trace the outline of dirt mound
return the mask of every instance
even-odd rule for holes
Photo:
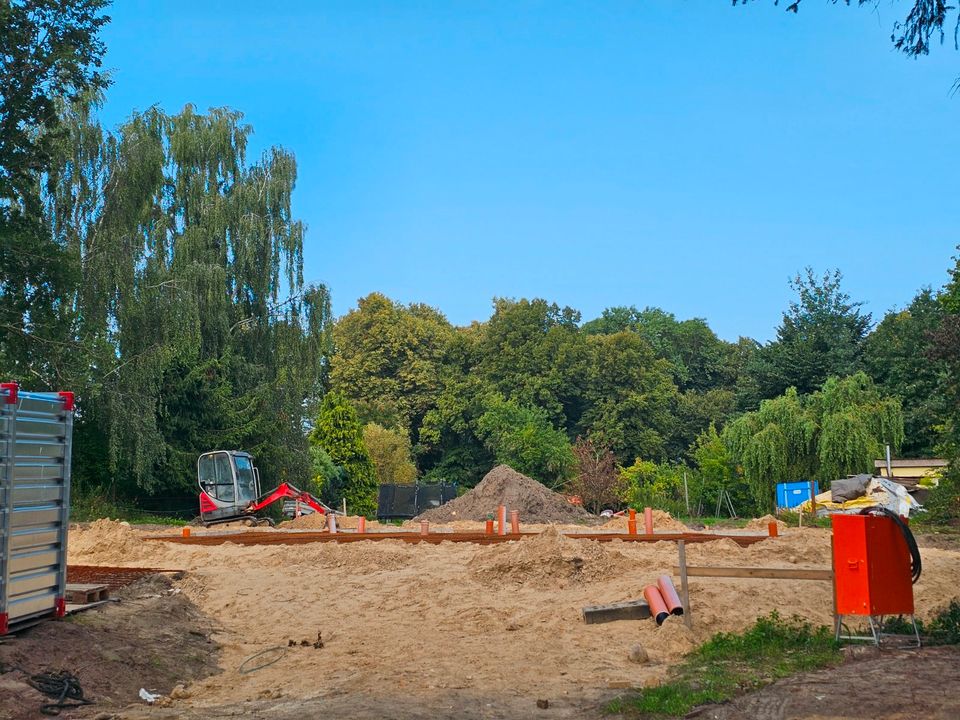
[[[774,522],[777,524],[778,530],[784,530],[787,528],[787,524],[772,515],[768,514],[760,518],[751,520],[743,527],[747,530],[765,533],[769,532],[769,523]]]
[[[689,532],[690,528],[675,518],[669,513],[661,510],[653,509],[653,527],[654,533],[670,533]],[[625,515],[612,518],[600,528],[604,530],[627,532],[629,518]],[[644,522],[643,513],[638,511],[637,516],[637,526],[639,534],[644,532]]]
[[[442,523],[458,520],[484,521],[490,514],[495,514],[499,505],[505,505],[509,511],[515,510],[519,511],[521,523],[575,523],[588,520],[594,517],[581,507],[571,504],[561,495],[550,490],[537,481],[519,473],[506,465],[498,465],[491,470],[476,487],[465,494],[437,508],[426,511],[414,519]]]
[[[599,543],[587,540],[576,540],[565,537],[558,529],[552,527],[533,538],[499,545],[475,556],[469,563],[473,576],[486,583],[501,583],[508,581],[523,584],[558,584],[564,587],[567,583],[588,582],[616,577],[628,571],[630,564],[626,556]]]
[[[129,523],[107,519],[100,519],[83,528],[76,526],[71,529],[69,536],[69,550],[71,554],[80,555],[104,555],[119,561],[140,554],[143,543],[137,531],[133,529]]]

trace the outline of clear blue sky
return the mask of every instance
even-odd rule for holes
[[[255,128],[254,154],[274,143],[294,150],[300,167],[294,210],[307,224],[305,276],[330,286],[337,315],[371,291],[437,306],[456,324],[489,317],[492,296],[541,297],[580,309],[588,320],[610,305],[658,305],[682,317],[701,316],[723,337],[770,338],[791,296],[786,279],[804,266],[841,268],[849,292],[876,315],[908,302],[920,285],[940,286],[960,235],[955,232],[960,97],[949,94],[960,65],[950,39],[930,57],[913,61],[893,51],[888,36],[904,3],[882,3],[879,10],[807,2],[795,16],[765,0],[734,8],[728,0],[468,1],[117,0],[105,36],[114,80],[103,115],[110,126],[155,102],[171,112],[185,105],[237,107]]]

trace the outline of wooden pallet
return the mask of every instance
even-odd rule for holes
[[[84,605],[108,600],[109,592],[107,585],[81,584],[67,584],[65,591],[66,602],[70,604],[79,605]]]

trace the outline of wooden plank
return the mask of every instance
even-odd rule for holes
[[[749,578],[832,581],[833,577],[832,570],[826,569],[798,568],[731,567],[691,567],[686,568],[687,575],[693,577]],[[674,568],[674,574],[680,573],[681,568]]]
[[[581,609],[585,624],[594,624],[611,622],[621,620],[635,620],[648,619],[650,615],[649,605],[643,600],[636,600],[604,605],[588,606]]]
[[[686,563],[685,550],[685,541],[681,540],[676,544],[678,545],[679,565],[678,571],[681,579],[681,599],[683,610],[684,623],[688,628],[692,628],[692,620],[690,610],[688,580],[688,568]]]

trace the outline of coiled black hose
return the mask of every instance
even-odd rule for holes
[[[86,699],[78,678],[68,671],[62,670],[57,672],[30,675],[26,682],[32,687],[48,697],[54,698],[55,702],[42,705],[40,709],[40,713],[51,716],[56,716],[64,709],[76,708],[93,703]]]
[[[880,514],[885,515],[893,519],[901,531],[906,542],[911,558],[911,570],[912,582],[915,584],[921,576],[922,564],[919,549],[914,536],[907,524],[894,512],[886,508],[877,507],[875,508],[866,508],[860,513],[864,515],[876,515]]]

